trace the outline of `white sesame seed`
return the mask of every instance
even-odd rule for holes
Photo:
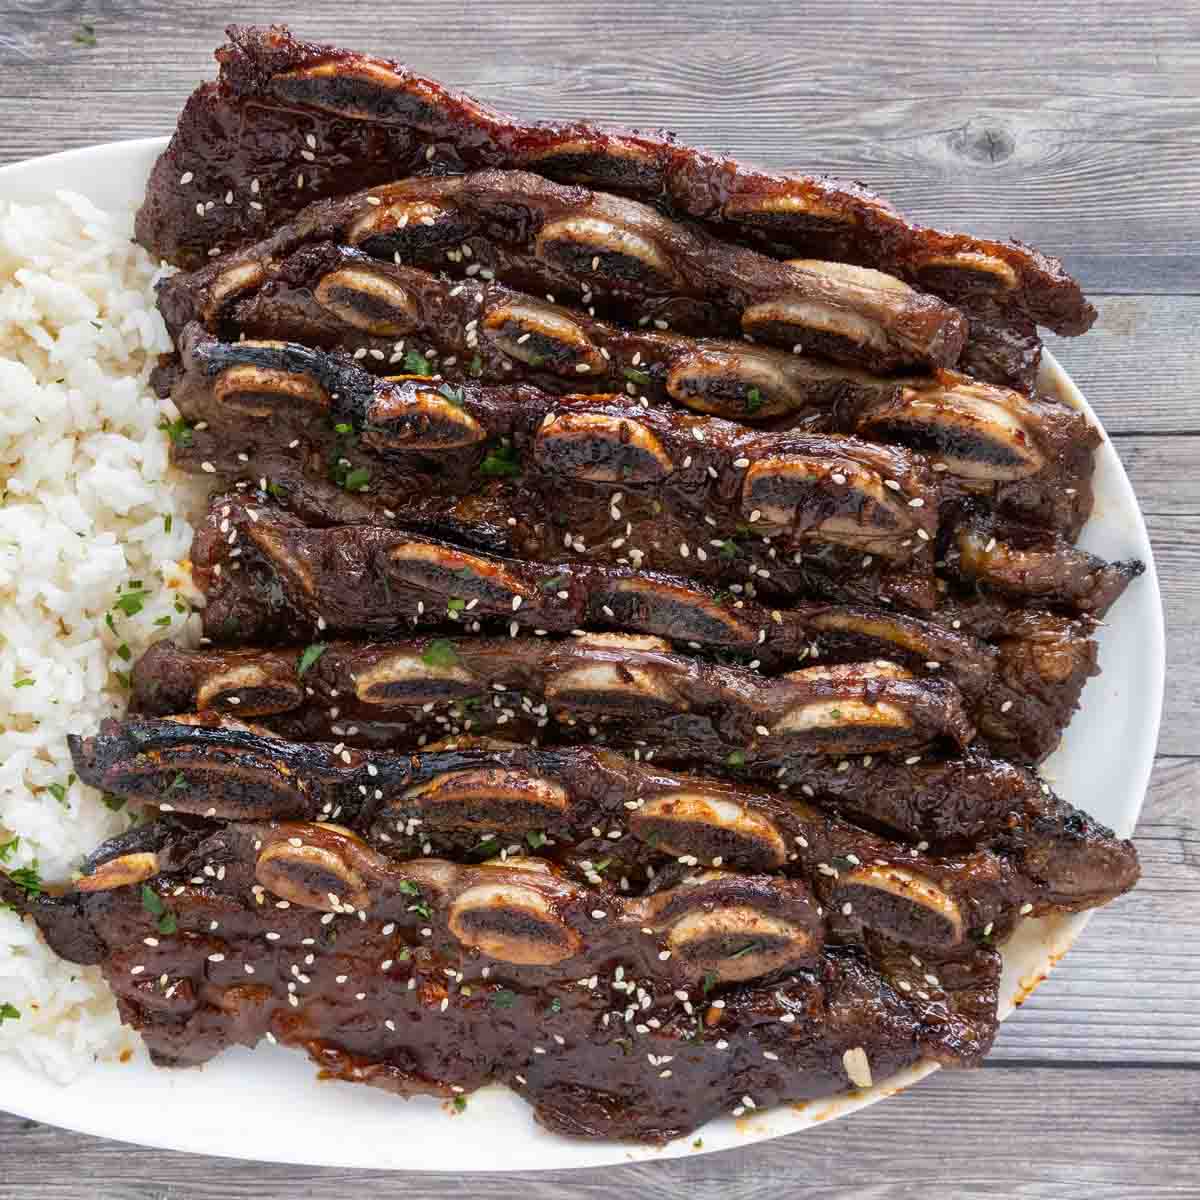
[[[1027,915],[1033,911],[1033,906],[1031,902],[1026,902],[1020,907],[1019,911],[1020,915]]]

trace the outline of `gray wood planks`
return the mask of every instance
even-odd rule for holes
[[[987,1069],[973,1074],[942,1073],[905,1096],[830,1127],[741,1151],[618,1170],[522,1177],[378,1176],[368,1182],[373,1196],[627,1195],[752,1200],[800,1192],[825,1197],[1105,1197],[1200,1196],[1196,1149],[1200,1141],[1200,816],[1200,655],[1200,436],[1200,236],[1195,197],[1200,179],[1200,2],[1184,0],[1149,6],[1140,0],[1016,1],[1001,10],[990,0],[965,0],[951,8],[906,0],[883,7],[860,0],[663,5],[643,0],[513,0],[498,9],[458,0],[432,5],[231,3],[118,0],[50,5],[0,0],[0,162],[116,138],[167,133],[187,92],[214,71],[210,55],[227,21],[293,20],[300,35],[389,54],[527,116],[581,116],[671,126],[684,137],[756,160],[865,179],[918,219],[998,236],[1017,235],[1063,257],[1097,298],[1101,319],[1086,339],[1048,341],[1104,419],[1144,505],[1163,587],[1168,625],[1169,683],[1159,760],[1137,838],[1146,873],[1139,891],[1096,916],[1078,947],[1005,1028]],[[0,1199],[206,1200],[219,1196],[340,1198],[363,1182],[351,1173],[236,1163],[139,1150],[0,1117]],[[73,42],[81,20],[95,25],[95,47]]]

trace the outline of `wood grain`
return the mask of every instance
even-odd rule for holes
[[[1200,1072],[1146,1067],[1120,1071],[1013,1068],[970,1072],[941,1072],[903,1095],[848,1119],[744,1150],[594,1171],[471,1175],[382,1173],[365,1176],[356,1172],[263,1164],[131,1150],[122,1145],[0,1116],[0,1145],[7,1149],[0,1200],[70,1200],[97,1195],[105,1200],[205,1200],[249,1196],[257,1200],[339,1200],[364,1190],[375,1200],[448,1197],[476,1200],[607,1200],[619,1196],[653,1200],[771,1200],[802,1196],[807,1200],[909,1200],[930,1196],[967,1200],[1000,1200],[1017,1196],[1077,1200],[1196,1200],[1194,1165],[1200,1130]]]
[[[500,7],[450,0],[434,5],[127,0],[0,0],[0,162],[116,138],[167,133],[186,94],[213,71],[211,53],[228,21],[291,20],[300,35],[388,54],[523,115],[593,117],[675,129],[682,137],[762,162],[861,178],[921,221],[1026,240],[1063,257],[1097,299],[1100,320],[1087,338],[1048,342],[1103,418],[1143,504],[1162,582],[1168,628],[1169,682],[1159,758],[1136,837],[1145,872],[1139,890],[1097,915],[1068,959],[1004,1027],[989,1066],[975,1074],[944,1072],[904,1096],[842,1122],[742,1151],[603,1171],[514,1176],[380,1175],[367,1182],[372,1196],[668,1198],[763,1200],[795,1195],[896,1200],[917,1196],[1086,1198],[1200,1197],[1200,811],[1200,275],[1200,0],[1041,0],[869,3],[865,0],[665,4],[642,0],[512,0]],[[0,1116],[0,1200],[200,1200],[237,1195],[338,1200],[364,1184],[356,1173],[279,1167],[134,1149]],[[95,47],[73,40],[83,20],[95,27]]]
[[[729,8],[706,0],[683,22],[675,6],[628,0],[545,5],[542,0],[512,0],[500,7],[450,0],[429,7],[336,4],[148,3],[8,3],[0,59],[6,78],[0,105],[0,161],[103,140],[169,132],[174,113],[198,79],[212,75],[211,53],[226,22],[291,18],[300,35],[388,54],[527,116],[577,116],[672,127],[682,137],[768,163],[861,178],[922,220],[999,236],[1018,235],[1058,254],[1096,291],[1172,293],[1195,290],[1200,260],[1189,197],[1200,187],[1200,158],[1194,150],[1200,103],[1194,83],[1200,62],[1195,3],[1176,1],[1150,9],[1136,0],[1037,5],[1029,0],[997,22],[994,4],[978,0],[945,9],[916,0],[880,6],[821,0],[794,7],[753,0]],[[94,25],[96,46],[80,46],[72,40],[82,18]],[[71,78],[71,88],[57,87],[60,71]]]

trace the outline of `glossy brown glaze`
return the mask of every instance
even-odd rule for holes
[[[1096,314],[1060,263],[1020,244],[995,242],[918,227],[858,185],[764,171],[677,144],[670,136],[568,123],[524,124],[386,60],[299,42],[283,28],[230,27],[231,42],[218,51],[221,80],[201,86],[186,105],[169,148],[156,164],[138,222],[138,238],[155,253],[191,267],[203,263],[214,246],[229,249],[254,241],[311,200],[425,171],[444,174],[489,167],[519,168],[572,183],[640,197],[675,213],[705,221],[716,233],[779,255],[864,263],[959,301],[989,306],[1071,334],[1086,331]],[[231,190],[235,203],[220,203]]]
[[[994,1037],[999,955],[982,947],[912,960],[889,944],[820,946],[819,929],[796,918],[812,908],[778,881],[729,876],[623,901],[604,885],[579,887],[539,859],[468,868],[432,859],[392,866],[344,833],[307,823],[160,823],[138,832],[161,869],[138,885],[84,891],[93,873],[63,898],[21,902],[67,953],[101,965],[128,1023],[138,1029],[159,1065],[201,1064],[233,1044],[253,1046],[263,1039],[304,1049],[328,1076],[372,1084],[396,1093],[459,1097],[494,1079],[526,1097],[549,1128],[577,1135],[661,1141],[690,1130],[715,1115],[861,1087],[925,1056],[956,1066],[977,1063]],[[364,878],[359,903],[320,907],[283,899],[262,883],[264,858],[282,846],[289,856],[322,855]],[[500,914],[530,913],[504,929],[520,943],[575,951],[547,965],[515,962],[493,919],[474,925],[482,888]],[[721,979],[721,970],[796,945],[804,932],[810,941],[805,959],[758,980]],[[679,958],[699,963],[715,955],[718,966],[693,979]],[[111,845],[87,865],[95,874],[126,848]],[[169,913],[175,932],[163,934],[159,912]],[[738,921],[754,924],[755,934],[731,929]]]

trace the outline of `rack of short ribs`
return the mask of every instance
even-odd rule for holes
[[[285,30],[230,27],[231,43],[219,49],[220,80],[200,87],[187,103],[170,146],[155,166],[138,224],[138,239],[155,254],[194,268],[210,256],[255,242],[310,201],[427,172],[438,178],[500,167],[648,201],[669,216],[693,222],[724,241],[820,268],[831,260],[885,271],[894,294],[922,288],[959,305],[971,324],[963,365],[981,378],[1032,389],[1040,356],[1038,323],[1064,334],[1083,333],[1096,314],[1060,263],[1025,246],[945,233],[908,223],[891,205],[854,184],[761,170],[679,144],[669,135],[601,128],[583,123],[523,123],[386,60],[296,41]],[[632,238],[600,247],[591,295],[601,304],[627,283],[618,266],[659,249],[653,237]],[[470,234],[441,247],[471,262]],[[434,207],[412,218],[434,224],[441,213]],[[649,321],[660,314],[652,304],[641,314]]]
[[[38,921],[52,946],[71,961],[98,963],[160,1063],[200,1063],[231,1044],[268,1039],[305,1048],[328,1073],[401,1091],[453,1096],[499,1078],[530,1099],[544,1123],[566,1132],[658,1140],[684,1132],[716,1114],[867,1085],[922,1057],[969,1065],[985,1054],[994,1033],[999,957],[991,947],[1025,915],[1092,906],[1132,886],[1138,870],[1132,846],[1040,791],[971,849],[944,856],[870,833],[802,803],[744,785],[679,775],[595,749],[480,748],[397,755],[289,742],[225,720],[108,722],[96,738],[72,740],[80,777],[125,797],[156,799],[165,815],[99,848],[65,896],[28,896],[6,883],[3,894]]]

